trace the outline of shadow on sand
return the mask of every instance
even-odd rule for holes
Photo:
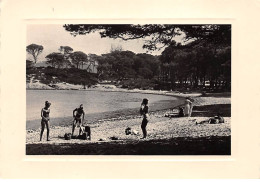
[[[216,115],[218,113],[220,113],[221,116],[226,117],[231,117],[231,104],[215,104],[217,105],[212,105],[196,106],[193,107],[192,117],[212,117]]]
[[[208,93],[204,96],[202,97],[210,97],[221,98],[225,97],[223,98],[231,98],[231,93],[229,92],[224,92],[222,93]]]
[[[91,143],[79,144],[64,143],[62,144],[26,144],[26,154],[29,155],[231,155],[231,136],[223,136],[221,137],[213,136],[210,137],[199,137],[201,138],[182,137],[159,140],[131,140],[121,141],[103,142]]]

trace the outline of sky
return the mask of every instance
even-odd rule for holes
[[[124,41],[120,39],[100,38],[100,35],[97,33],[93,33],[85,35],[79,35],[75,37],[73,36],[67,31],[63,28],[63,24],[28,24],[27,27],[27,45],[34,44],[42,45],[44,47],[43,52],[38,56],[38,62],[45,61],[45,56],[53,52],[59,52],[58,50],[60,46],[70,46],[75,51],[81,51],[87,54],[91,53],[99,55],[109,53],[112,45],[114,47],[121,46],[123,50],[127,50],[131,51],[135,53],[146,53],[147,50],[142,48],[144,41],[143,39],[132,40]],[[163,50],[158,51],[148,52],[153,55],[160,55]],[[27,54],[27,58],[31,60],[31,56]]]

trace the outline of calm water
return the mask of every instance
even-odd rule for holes
[[[47,100],[52,103],[51,108],[51,112],[50,114],[51,118],[59,118],[72,116],[72,111],[82,103],[83,104],[86,115],[96,113],[110,112],[119,110],[135,108],[139,107],[141,103],[143,98],[148,98],[150,108],[159,103],[163,105],[163,102],[167,102],[177,100],[177,98],[169,96],[148,94],[118,92],[88,91],[68,90],[26,90],[27,97],[26,95],[27,104],[26,117],[27,121],[34,120],[40,120],[40,111],[44,106],[44,102]]]

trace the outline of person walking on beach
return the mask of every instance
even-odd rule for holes
[[[41,124],[41,129],[40,138],[40,142],[42,139],[42,137],[45,127],[46,124],[47,132],[47,141],[50,141],[49,136],[49,124],[50,116],[49,118],[50,111],[50,107],[51,103],[47,101],[45,102],[45,106],[46,107],[42,108],[41,113],[41,119],[42,117]]]
[[[147,135],[146,127],[149,120],[148,119],[149,115],[148,114],[148,99],[144,98],[141,105],[140,112],[140,113],[143,117],[143,118],[142,122],[141,127],[143,134],[143,138],[140,139],[144,139],[148,136]]]
[[[82,103],[78,109],[77,107],[74,111],[73,109],[73,117],[74,117],[72,129],[72,136],[73,136],[75,128],[77,123],[79,122],[79,124],[80,128],[84,119],[85,113],[83,109],[83,105]]]

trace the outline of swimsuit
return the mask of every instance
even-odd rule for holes
[[[148,106],[142,106],[140,109],[140,114],[144,116],[142,117],[146,119],[149,117],[148,112]]]
[[[43,116],[44,118],[42,118],[42,121],[49,121],[49,113],[50,113],[50,109],[46,109],[44,108],[42,110],[43,111]],[[45,118],[47,118],[45,119]]]

